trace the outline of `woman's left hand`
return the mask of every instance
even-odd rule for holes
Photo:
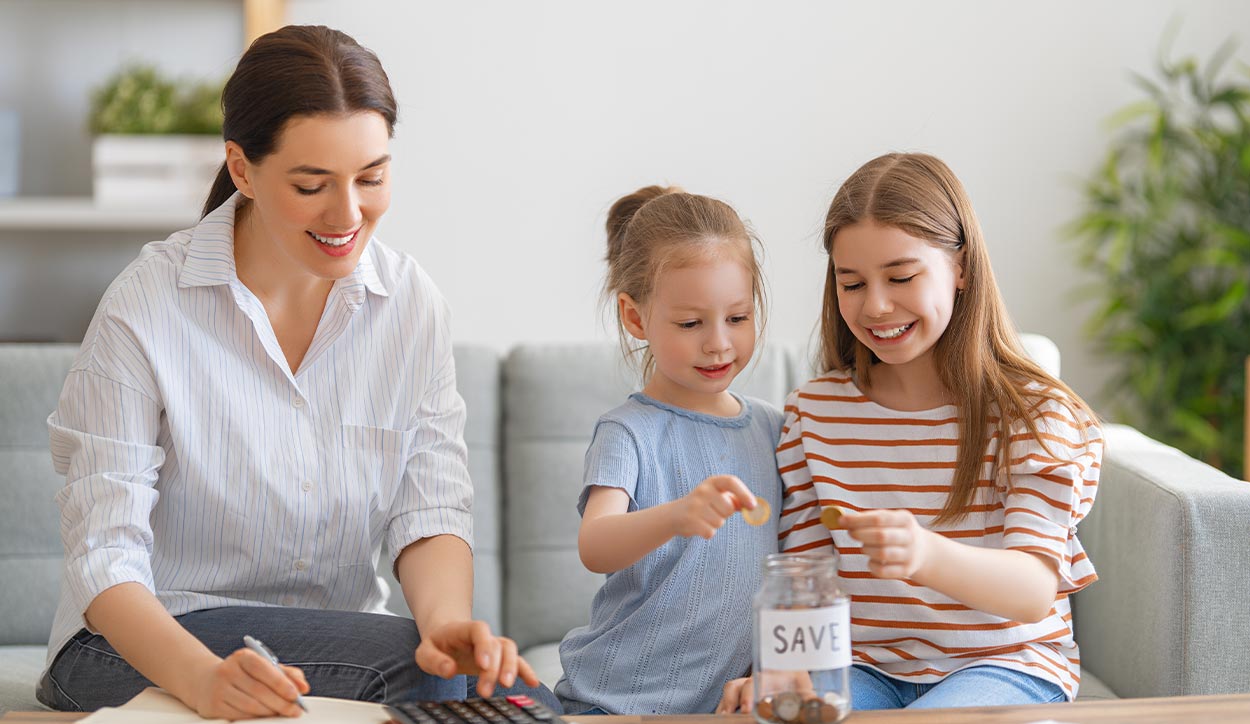
[[[423,636],[415,656],[417,665],[425,672],[445,678],[460,674],[479,676],[477,690],[481,697],[490,697],[497,683],[507,688],[514,684],[518,675],[526,684],[537,687],[540,682],[530,665],[518,655],[516,644],[511,638],[494,635],[485,621],[451,621],[436,628],[427,636]]]
[[[897,579],[910,579],[924,566],[931,550],[932,532],[920,526],[913,514],[906,510],[871,510],[863,512],[844,511],[838,526],[848,531],[851,537],[863,544],[863,552],[869,558],[869,571],[878,578]]]

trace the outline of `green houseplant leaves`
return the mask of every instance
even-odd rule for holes
[[[203,83],[180,84],[161,76],[155,68],[145,65],[131,65],[118,72],[93,94],[89,122],[90,131],[100,134],[220,134],[222,121],[221,98],[221,84]]]
[[[1127,107],[1111,120],[1118,129],[1102,167],[1085,184],[1084,212],[1070,227],[1084,262],[1099,280],[1092,288],[1101,299],[1086,329],[1101,350],[1120,364],[1108,390],[1119,415],[1149,435],[1176,446],[1237,477],[1243,474],[1245,367],[1250,346],[1250,75],[1244,65],[1229,70],[1235,46],[1226,42],[1204,66],[1192,58],[1158,62],[1157,79],[1134,77],[1148,99]]]

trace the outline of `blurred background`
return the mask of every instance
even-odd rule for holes
[[[231,72],[250,34],[282,22],[327,24],[347,32],[378,53],[393,82],[402,113],[393,144],[393,202],[378,237],[417,258],[452,302],[456,339],[506,348],[519,342],[613,340],[600,309],[604,216],[613,199],[641,185],[667,182],[728,201],[753,224],[763,241],[772,302],[767,342],[809,343],[818,319],[824,273],[819,241],[823,213],[839,183],[861,164],[886,151],[925,151],[942,157],[964,181],[983,225],[998,281],[1018,329],[1053,338],[1063,354],[1063,377],[1104,414],[1140,426],[1161,415],[1204,456],[1229,469],[1240,445],[1244,391],[1244,354],[1233,349],[1244,334],[1247,266],[1224,254],[1225,271],[1196,273],[1222,280],[1211,301],[1157,298],[1173,281],[1108,297],[1108,283],[1134,284],[1158,259],[1128,265],[1107,248],[1131,243],[1142,216],[1109,218],[1119,178],[1104,171],[1119,134],[1107,121],[1124,108],[1135,109],[1147,153],[1155,133],[1154,173],[1178,166],[1165,151],[1172,134],[1146,86],[1186,70],[1173,62],[1193,56],[1205,68],[1224,42],[1250,31],[1250,3],[1233,0],[1057,0],[1047,3],[894,1],[873,3],[717,0],[397,2],[358,0],[0,0],[0,197],[0,287],[0,340],[73,341],[80,339],[103,289],[145,243],[196,222],[197,203],[139,193],[132,203],[102,204],[93,198],[93,126],[100,94],[123,68],[141,62],[186,86],[219,83]],[[1084,333],[1109,306],[1139,308],[1143,294],[1177,315],[1181,305],[1211,302],[1183,339],[1212,341],[1198,350],[1141,322],[1125,340],[1124,320]],[[1177,361],[1207,353],[1224,343],[1214,382],[1166,381]],[[1244,47],[1223,50],[1225,73],[1245,86]],[[1190,405],[1172,420],[1178,393],[1201,386],[1214,402]],[[1170,383],[1171,407],[1161,413],[1139,397]],[[1156,354],[1164,338],[1176,340],[1169,357]],[[1232,159],[1250,172],[1250,152]],[[1220,228],[1250,229],[1226,219]],[[1129,380],[1134,365],[1150,369]]]

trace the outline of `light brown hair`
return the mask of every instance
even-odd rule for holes
[[[289,25],[256,38],[243,55],[223,89],[223,140],[237,142],[248,160],[256,164],[276,150],[281,131],[292,117],[322,114],[347,114],[374,110],[382,116],[391,136],[397,119],[397,105],[386,74],[375,54],[344,33],[327,27]],[[203,205],[203,217],[226,201],[237,189],[224,162]]]
[[[640,352],[644,355],[640,368],[645,381],[653,372],[654,360],[647,345],[635,346],[622,321],[616,298],[619,293],[627,294],[642,307],[652,298],[659,275],[667,269],[680,268],[719,255],[728,255],[742,263],[751,276],[757,334],[762,334],[766,319],[766,291],[758,257],[760,245],[756,236],[728,204],[705,196],[690,194],[677,187],[653,186],[642,188],[617,200],[609,210],[606,223],[608,272],[603,291],[604,301],[614,306],[623,353],[628,357]]]
[[[965,287],[957,296],[949,324],[932,349],[939,379],[954,396],[958,410],[959,438],[956,468],[950,494],[936,522],[947,523],[964,518],[972,504],[991,436],[992,409],[998,409],[997,430],[1000,440],[991,478],[997,478],[1007,465],[1011,425],[1023,422],[1036,440],[1048,450],[1035,421],[1036,408],[1049,399],[1065,405],[1080,419],[1097,420],[1096,415],[1076,393],[1025,355],[994,278],[981,228],[963,185],[945,163],[931,155],[890,153],[867,162],[843,183],[829,207],[824,227],[823,248],[829,256],[821,323],[820,367],[824,370],[839,370],[850,374],[868,388],[873,364],[878,361],[873,352],[855,337],[840,313],[832,252],[835,238],[840,229],[867,220],[898,229],[949,253],[954,261],[962,263]]]

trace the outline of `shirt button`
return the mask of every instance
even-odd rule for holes
[[[295,561],[294,566],[296,570],[302,571],[307,568],[307,563],[304,559],[300,559]]]
[[[295,408],[302,408],[304,404],[303,400],[300,398],[295,398],[292,403]]]
[[[312,489],[313,485],[311,481],[304,481],[301,487],[306,493]]]

